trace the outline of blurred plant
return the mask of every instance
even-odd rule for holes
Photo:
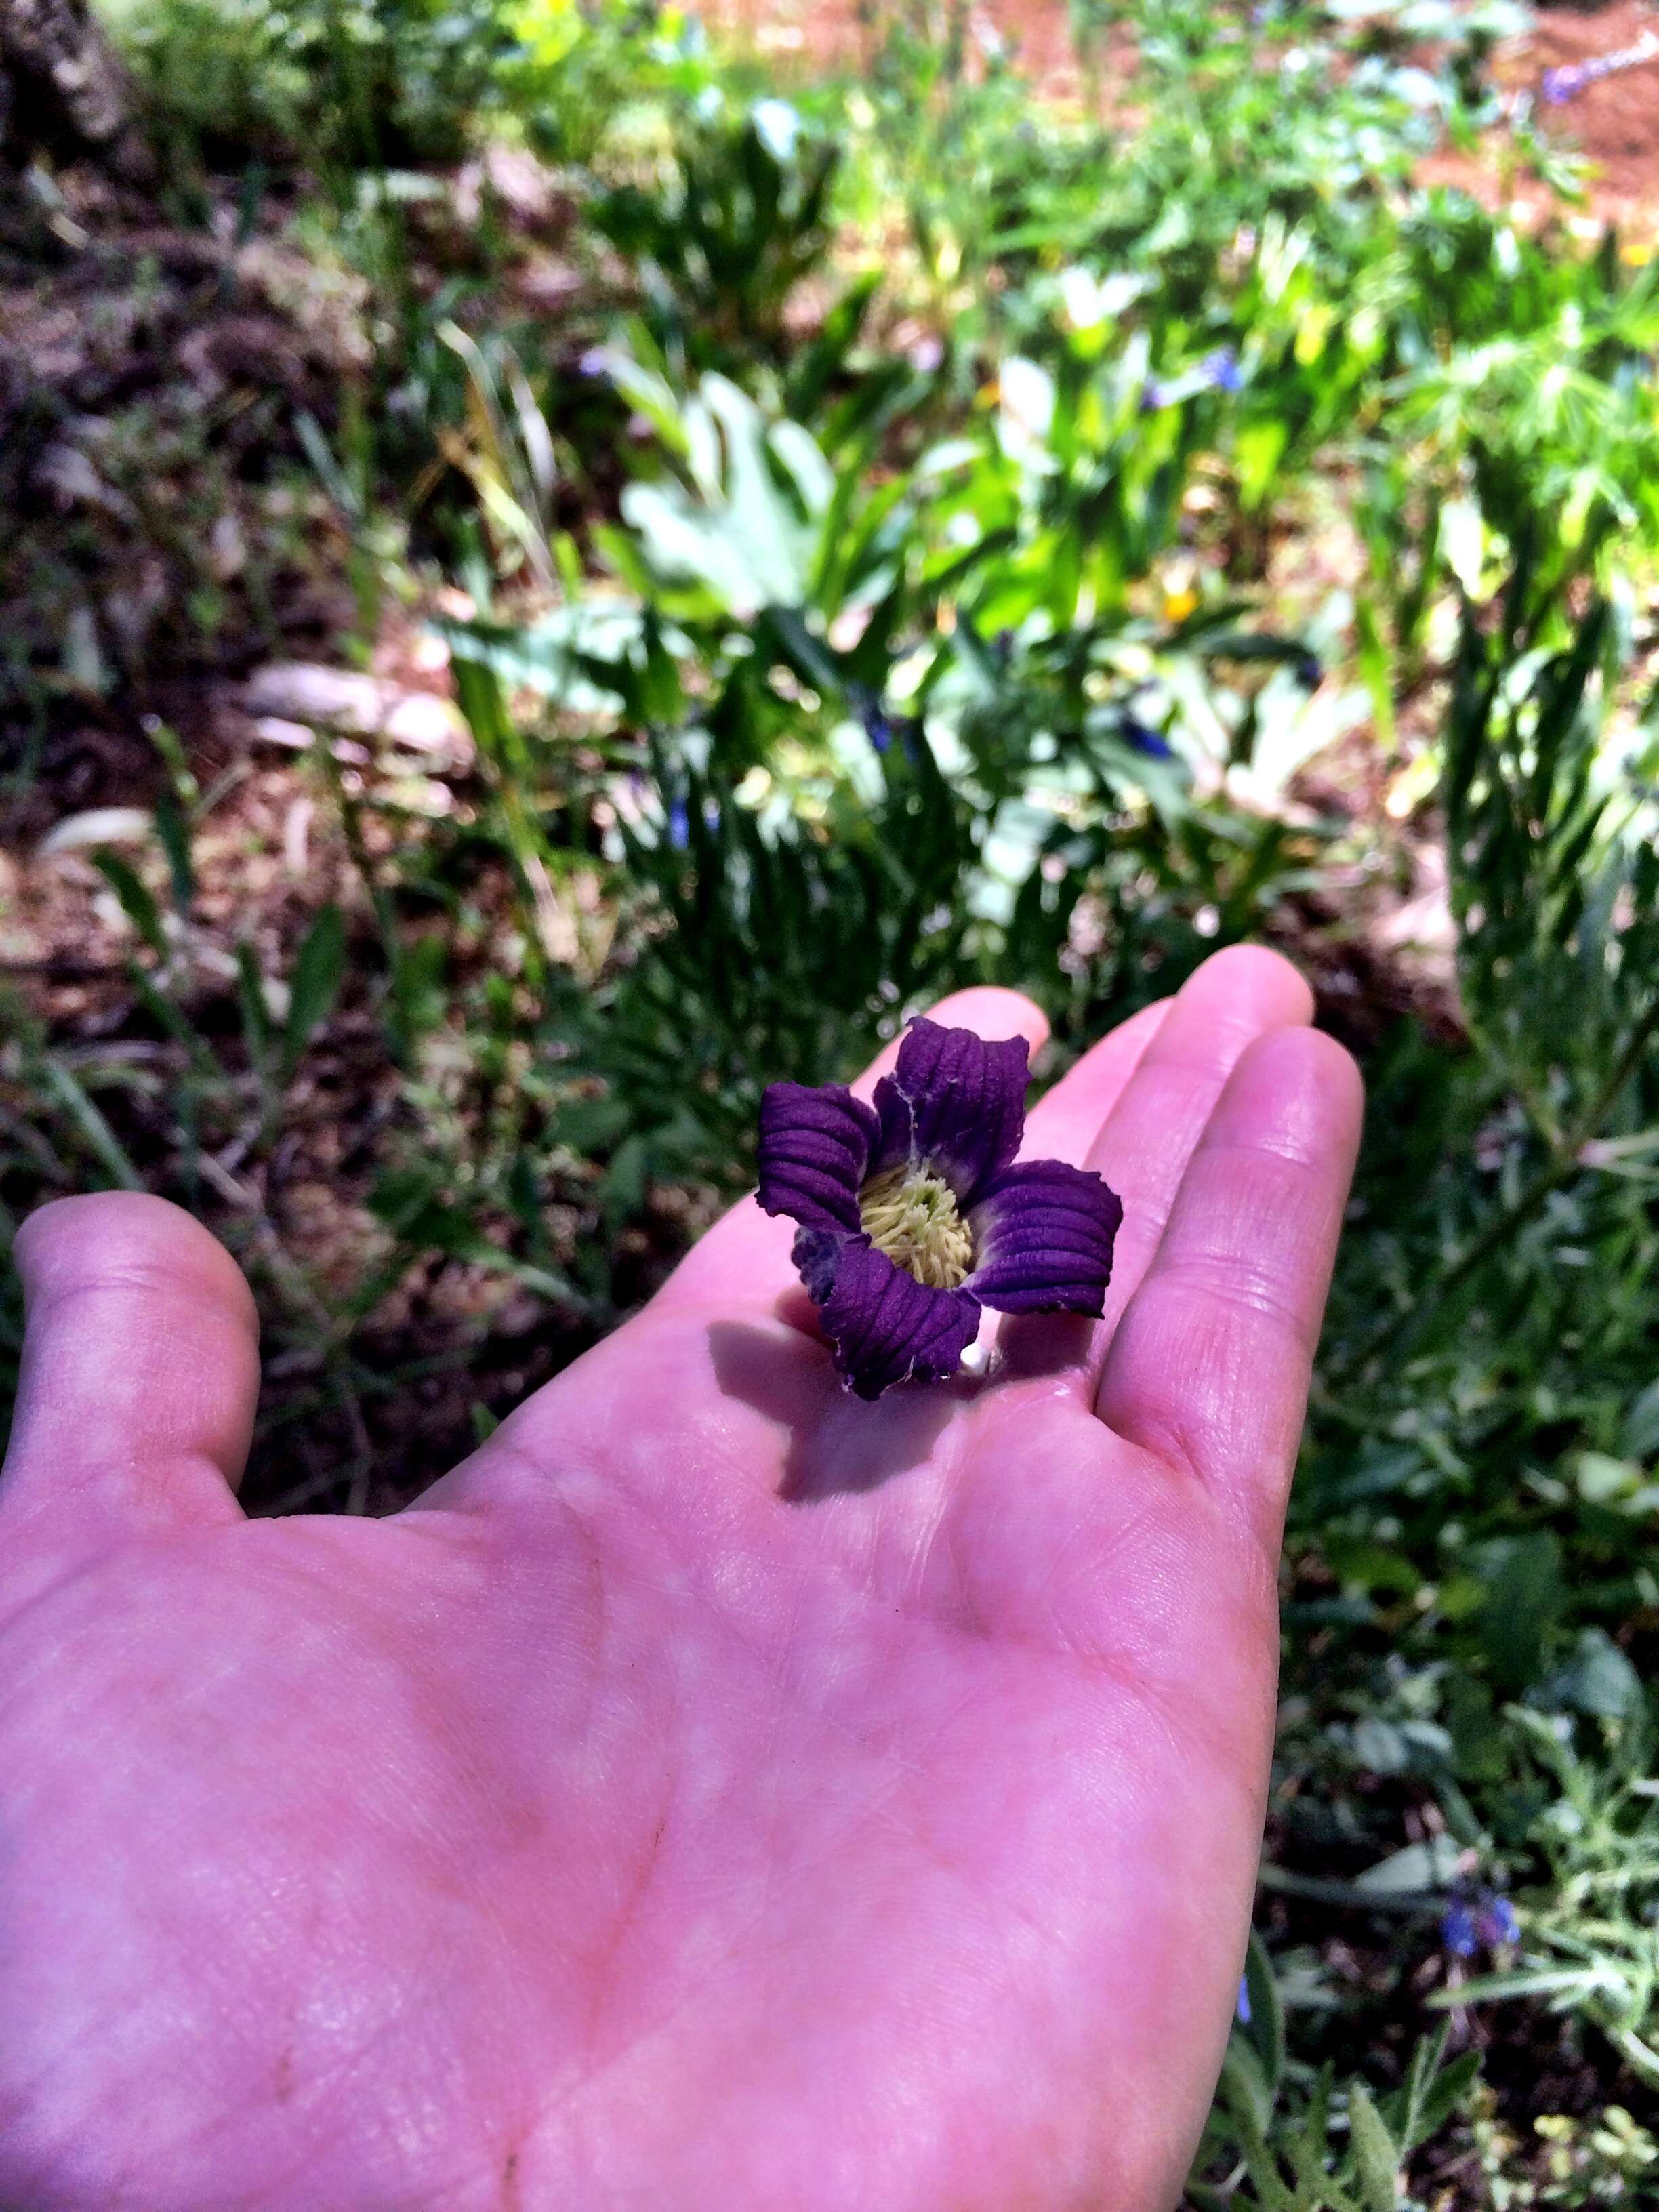
[[[118,0],[112,27],[142,84],[153,128],[174,161],[197,166],[278,157],[355,168],[457,158],[509,40],[496,0]]]
[[[1443,2007],[1528,1996],[1546,1997],[1553,2011],[1576,2014],[1599,2027],[1637,2076],[1651,2085],[1659,2079],[1659,1784],[1650,1771],[1654,1746],[1644,1693],[1632,1668],[1606,1638],[1593,1632],[1580,1647],[1575,1674],[1559,1682],[1556,1694],[1592,1711],[1582,1726],[1600,1726],[1601,1759],[1584,1757],[1575,1745],[1574,1716],[1514,1707],[1509,1716],[1522,1803],[1537,1797],[1533,1778],[1545,1781],[1544,1802],[1513,1843],[1540,1854],[1547,1886],[1516,1929],[1519,1959],[1437,1993],[1434,2002]]]
[[[495,79],[500,100],[540,155],[557,162],[591,165],[602,161],[615,141],[659,136],[707,95],[719,102],[739,72],[712,52],[696,14],[656,0],[507,0],[503,17],[514,37],[511,50],[495,64]]]
[[[645,290],[647,321],[656,343],[691,368],[781,362],[788,349],[785,318],[799,286],[824,264],[830,241],[830,203],[839,156],[833,142],[812,131],[795,108],[774,97],[733,114],[717,96],[680,121],[660,181],[619,184],[595,201],[589,216],[595,229],[632,264]]]
[[[1479,2057],[1471,2052],[1446,2062],[1447,2032],[1417,2045],[1402,2088],[1378,2100],[1358,2078],[1338,2087],[1329,2063],[1314,2074],[1287,2054],[1282,2002],[1266,1951],[1253,1936],[1237,2018],[1228,2045],[1217,2098],[1186,2193],[1199,2212],[1224,2212],[1231,2205],[1260,2208],[1260,2212],[1396,2212],[1411,2157],[1464,2102],[1479,2072]]]

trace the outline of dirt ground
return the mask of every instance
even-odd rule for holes
[[[1565,106],[1541,109],[1552,140],[1584,154],[1595,165],[1591,195],[1593,211],[1617,222],[1652,226],[1659,218],[1659,58],[1593,82]],[[1659,10],[1638,0],[1620,0],[1620,4],[1586,13],[1560,7],[1540,12],[1534,31],[1513,65],[1530,83],[1540,83],[1545,70],[1587,61],[1635,46],[1644,33],[1659,32]]]
[[[1506,95],[1530,94],[1535,117],[1551,148],[1583,161],[1584,206],[1571,220],[1589,236],[1611,223],[1622,234],[1627,259],[1644,258],[1659,242],[1659,56],[1600,78],[1558,106],[1541,91],[1547,71],[1593,62],[1632,49],[1647,34],[1659,33],[1659,9],[1644,0],[1618,0],[1616,4],[1589,11],[1560,6],[1540,9],[1532,33],[1498,52],[1493,75]],[[1539,179],[1508,173],[1497,145],[1491,142],[1475,155],[1443,151],[1421,164],[1423,179],[1462,186],[1492,207],[1505,203],[1528,223],[1540,223],[1555,211],[1555,202]]]

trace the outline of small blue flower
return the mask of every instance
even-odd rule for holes
[[[666,818],[667,837],[671,848],[678,850],[686,850],[690,841],[690,823],[689,810],[684,798],[675,798],[668,805]]]
[[[1133,750],[1149,758],[1171,761],[1175,757],[1174,750],[1164,734],[1145,725],[1132,714],[1125,714],[1120,726],[1120,733],[1125,744]]]
[[[1483,1887],[1468,1898],[1455,1898],[1441,1920],[1442,1945],[1450,1955],[1463,1959],[1472,1958],[1479,1949],[1491,1950],[1516,1943],[1522,1936],[1518,1918],[1510,1899]]]
[[[1472,1957],[1480,1945],[1474,1916],[1468,1905],[1460,1900],[1450,1905],[1443,1917],[1441,1926],[1441,1938],[1443,1948],[1451,1956],[1464,1959]]]
[[[1541,82],[1542,95],[1548,104],[1558,106],[1566,104],[1582,90],[1588,81],[1586,74],[1582,68],[1571,64],[1547,70]]]
[[[1236,2010],[1237,2016],[1240,2022],[1247,2026],[1251,2024],[1252,2012],[1249,1991],[1248,1977],[1241,1977]]]
[[[1477,1920],[1477,1925],[1482,1941],[1488,1948],[1516,1944],[1520,1941],[1521,1929],[1514,1906],[1507,1897],[1488,1893]]]
[[[848,685],[848,697],[862,724],[870,743],[878,754],[884,754],[890,748],[896,733],[895,724],[875,692],[862,683]]]
[[[1235,349],[1230,345],[1212,349],[1196,364],[1167,382],[1150,378],[1142,390],[1139,404],[1141,412],[1156,412],[1211,389],[1234,394],[1243,387],[1243,374]]]
[[[1059,1311],[1101,1316],[1122,1205],[1099,1176],[1054,1159],[1014,1163],[1024,1130],[1028,1050],[1023,1037],[993,1042],[920,1018],[908,1027],[893,1074],[882,1079],[869,1104],[840,1086],[769,1085],[761,1103],[758,1200],[763,1211],[799,1223],[793,1257],[835,1350],[835,1365],[844,1386],[869,1401],[906,1379],[939,1381],[953,1376],[978,1332],[983,1306],[1008,1314]]]

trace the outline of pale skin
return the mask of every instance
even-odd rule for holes
[[[1105,1322],[1007,1322],[988,1376],[864,1403],[842,1395],[792,1291],[791,1224],[736,1206],[644,1311],[514,1413],[484,1448],[395,1518],[246,1520],[235,1500],[258,1382],[253,1304],[234,1262],[202,1227],[158,1199],[112,1193],[45,1206],[19,1237],[30,1316],[17,1424],[0,1492],[0,2205],[50,2212],[1164,2212],[1177,2200],[1232,2015],[1249,1915],[1273,1718],[1279,1530],[1361,1112],[1352,1062],[1310,1027],[1307,988],[1276,955],[1235,948],[1095,1048],[1032,1111],[1024,1152],[1101,1167],[1127,1207]],[[1040,1041],[1041,1016],[1014,994],[975,990],[933,1009],[939,1021]]]

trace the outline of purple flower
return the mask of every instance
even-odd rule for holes
[[[1125,713],[1119,730],[1123,740],[1132,750],[1151,758],[1171,761],[1175,757],[1174,750],[1164,735],[1139,720],[1133,714]]]
[[[1519,1942],[1521,1930],[1515,1908],[1508,1898],[1488,1892],[1477,1917],[1477,1926],[1481,1941],[1490,1948]]]
[[[1211,389],[1234,394],[1243,388],[1244,377],[1236,350],[1230,345],[1212,349],[1194,365],[1168,382],[1150,378],[1143,388],[1139,404],[1142,413],[1159,411]]]
[[[1547,102],[1553,105],[1565,105],[1583,90],[1589,81],[1589,73],[1580,65],[1566,65],[1547,70],[1541,82],[1541,91]]]
[[[1463,1959],[1472,1958],[1480,1948],[1489,1950],[1518,1942],[1522,1930],[1511,1900],[1492,1890],[1482,1888],[1470,1899],[1453,1899],[1440,1923],[1442,1942],[1448,1954]]]
[[[884,754],[891,745],[895,733],[895,725],[876,694],[867,686],[858,684],[849,687],[849,697],[862,722],[866,735],[873,749],[879,754]]]
[[[669,805],[666,818],[667,838],[671,848],[678,850],[686,850],[690,842],[690,816],[686,801],[682,798],[676,798]]]
[[[1252,2011],[1249,1991],[1248,1975],[1241,1978],[1236,2008],[1237,2017],[1241,2023],[1246,2026],[1251,2025]]]
[[[1100,1316],[1122,1206],[1099,1176],[1054,1160],[1014,1162],[1023,1132],[1028,1047],[1020,1037],[994,1042],[919,1018],[906,1031],[894,1074],[878,1083],[871,1105],[841,1087],[773,1084],[761,1104],[759,1201],[764,1212],[798,1222],[793,1259],[817,1307],[844,1385],[871,1401],[899,1381],[948,1379],[977,1334],[982,1306],[1012,1314],[1058,1310]]]
[[[1474,1917],[1469,1906],[1462,1901],[1455,1901],[1447,1910],[1441,1922],[1441,1941],[1445,1950],[1453,1956],[1465,1959],[1472,1957],[1479,1946]]]

